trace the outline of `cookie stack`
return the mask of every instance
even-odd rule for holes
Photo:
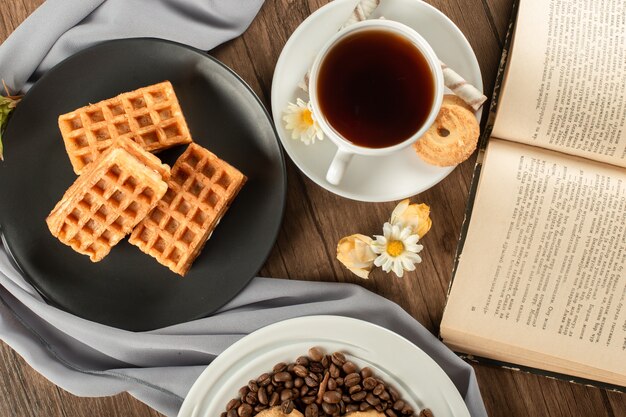
[[[57,204],[46,220],[51,233],[63,243],[96,262],[102,260],[119,241],[131,233],[130,242],[179,275],[184,276],[247,179],[241,172],[199,145],[191,143],[171,169],[151,153],[175,146],[192,142],[188,127],[172,86],[168,81],[129,92],[76,110],[59,117],[59,125],[68,154],[74,170],[79,176]]]

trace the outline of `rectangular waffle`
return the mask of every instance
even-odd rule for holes
[[[169,189],[163,198],[147,217],[133,230],[129,242],[153,257],[179,275],[184,276],[234,199],[246,181],[246,177],[236,169],[207,150],[193,142],[173,165],[171,178],[168,182]]]
[[[190,143],[192,140],[183,114],[170,81],[160,83],[122,94],[110,99],[86,106],[58,117],[58,122],[69,158],[74,170],[78,174],[103,151],[108,148],[120,137],[130,138],[149,152],[156,152],[176,145]]]
[[[129,139],[122,139],[117,144],[101,154],[70,187],[46,219],[50,232],[62,242],[82,254],[88,255],[93,262],[97,262],[104,258],[116,244],[130,232],[156,205],[168,189],[166,181],[169,177],[169,166],[161,164],[157,157],[148,153]]]

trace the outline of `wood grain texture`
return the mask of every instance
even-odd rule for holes
[[[460,166],[436,187],[415,197],[412,201],[427,202],[432,208],[433,228],[424,239],[423,262],[418,269],[401,280],[376,270],[368,281],[361,280],[344,269],[335,259],[336,243],[342,236],[358,232],[369,234],[380,233],[382,223],[387,220],[395,203],[372,204],[356,202],[338,197],[322,189],[303,175],[288,161],[288,191],[284,223],[275,246],[260,275],[285,278],[356,283],[396,302],[436,335],[441,319],[474,164],[473,158]],[[485,365],[473,364],[488,411],[491,417],[542,416],[551,417],[626,416],[626,395]],[[13,351],[5,344],[0,345],[0,416],[139,416],[158,416],[158,413],[126,394],[103,398],[78,398],[59,388],[35,372]],[[325,4],[328,0],[266,0],[266,4],[245,34],[215,49],[211,53],[232,68],[246,80],[268,108],[274,67],[283,46],[295,28],[313,11]],[[430,0],[432,4],[449,16],[465,34],[477,55],[482,71],[486,94],[490,95],[513,0]],[[4,40],[43,0],[0,0],[0,40]]]

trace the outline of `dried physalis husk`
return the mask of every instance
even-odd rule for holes
[[[412,231],[412,234],[418,234],[421,239],[430,229],[432,225],[432,221],[429,216],[430,212],[430,207],[425,204],[410,204],[408,198],[399,203],[393,211],[391,215],[390,224],[399,224],[402,228],[406,227],[410,227]]]
[[[360,234],[356,234],[342,238],[339,242],[337,248],[337,259],[353,273],[362,278],[367,279],[374,264],[374,260],[377,256],[370,247],[372,240],[370,237]]]

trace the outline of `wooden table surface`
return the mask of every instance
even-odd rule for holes
[[[288,191],[286,211],[282,228],[274,249],[261,272],[263,276],[322,281],[353,282],[395,301],[431,331],[437,335],[453,264],[453,258],[464,213],[474,162],[474,157],[457,168],[442,183],[415,197],[411,201],[428,203],[432,208],[433,228],[424,239],[423,263],[402,279],[376,271],[367,282],[346,271],[334,258],[336,243],[343,236],[358,232],[367,234],[380,233],[381,225],[388,217],[396,203],[371,204],[355,202],[334,195],[322,189],[300,173],[293,163],[288,161]],[[483,397],[490,416],[615,417],[626,416],[626,395],[485,365],[474,365]],[[2,342],[0,346],[0,416],[156,416],[161,415],[125,393],[113,397],[95,398],[80,398],[67,393],[32,370],[19,355]],[[273,70],[281,49],[294,29],[313,11],[325,4],[328,0],[267,0],[260,13],[244,35],[217,48],[211,53],[242,76],[251,86],[269,109]],[[482,71],[486,94],[490,96],[513,0],[430,0],[432,4],[449,16],[465,34],[476,53]],[[43,0],[0,0],[0,40],[4,40]]]

